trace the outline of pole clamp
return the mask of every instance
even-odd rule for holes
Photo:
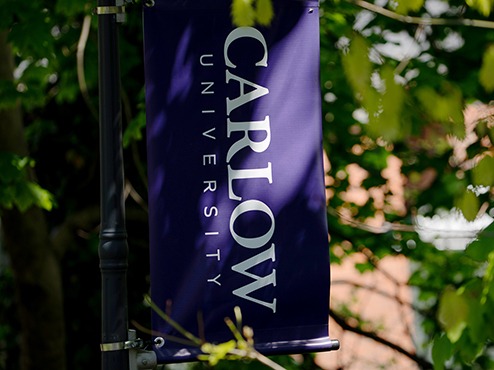
[[[140,339],[135,339],[137,340],[132,340],[121,342],[106,343],[100,344],[100,348],[102,352],[115,351],[122,350],[137,349],[144,348],[149,344],[144,342],[144,341]]]
[[[104,343],[100,344],[100,348],[102,352],[114,351],[123,350],[144,349],[152,345],[156,346],[156,348],[162,347],[165,341],[162,337],[158,337],[152,340],[145,341],[141,339],[133,339],[126,341],[122,342]]]
[[[116,15],[116,21],[120,23],[124,22],[125,20],[125,6],[123,5],[117,5],[113,6],[98,6],[93,10],[94,14],[101,15]]]
[[[99,6],[95,8],[95,13],[99,15],[118,14],[124,14],[125,12],[125,6]]]

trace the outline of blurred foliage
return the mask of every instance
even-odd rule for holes
[[[492,348],[494,314],[494,275],[493,226],[488,227],[464,252],[441,250],[420,238],[415,221],[417,215],[432,216],[440,210],[459,207],[468,221],[492,211],[494,172],[493,152],[494,124],[490,102],[494,84],[494,32],[470,20],[492,21],[492,2],[487,0],[406,0],[370,3],[360,0],[320,0],[321,81],[324,145],[330,164],[327,180],[329,198],[328,219],[332,263],[340,263],[351,255],[364,252],[368,260],[355,266],[361,272],[372,270],[387,256],[404,255],[416,266],[408,284],[418,290],[418,314],[426,340],[418,351],[426,355],[429,347],[435,369],[493,369]],[[0,81],[0,110],[21,104],[31,157],[25,159],[0,152],[0,205],[24,209],[34,204],[49,210],[49,226],[55,236],[68,220],[99,204],[98,122],[94,112],[98,105],[98,89],[96,17],[90,16],[94,3],[84,0],[30,1],[0,0],[0,30],[8,30],[16,65],[13,81]],[[141,13],[138,5],[128,5],[127,22],[121,27],[120,50],[124,108],[125,172],[132,196],[127,199],[129,240],[129,319],[148,326],[148,309],[142,303],[142,296],[148,289],[147,217],[142,202],[146,203],[144,109]],[[62,257],[67,326],[69,368],[76,370],[99,367],[99,317],[98,218],[78,228]],[[7,265],[0,265],[0,369],[18,370],[18,330],[12,298],[12,278]],[[239,25],[268,26],[274,14],[270,0],[232,0],[232,20]],[[314,369],[313,356],[306,355],[299,362],[289,356],[275,359],[287,369]],[[35,164],[37,183],[27,180],[26,170]],[[355,170],[363,174],[360,182],[355,183]],[[472,117],[467,115],[467,106],[476,108]],[[86,40],[83,36],[85,23],[90,27]],[[84,301],[84,316],[80,316],[81,296]],[[234,367],[260,366],[241,362]],[[342,316],[357,315],[343,309]],[[356,189],[362,197],[350,196]],[[230,366],[220,362],[218,368]]]
[[[426,340],[417,351],[426,355],[432,342],[432,360],[436,369],[453,368],[491,368],[492,332],[482,325],[493,321],[492,300],[492,225],[480,235],[478,241],[469,246],[467,252],[442,250],[420,239],[415,221],[417,215],[432,216],[442,209],[459,208],[466,219],[472,221],[492,210],[492,175],[494,168],[491,134],[492,126],[490,104],[493,80],[492,69],[492,37],[488,31],[462,24],[453,27],[454,19],[479,18],[489,15],[492,4],[476,2],[458,2],[408,1],[369,3],[358,1],[348,3],[328,0],[321,2],[321,66],[325,144],[331,166],[329,186],[331,196],[329,223],[333,263],[339,263],[347,256],[365,250],[370,262],[355,266],[360,272],[374,269],[385,256],[401,254],[413,261],[414,270],[408,285],[418,288],[417,312]],[[351,174],[356,168],[365,171],[365,179],[359,184],[352,183]],[[443,17],[433,26],[418,22],[426,17],[436,17]],[[400,14],[415,16],[416,24],[401,22]],[[347,194],[357,187],[364,200],[352,199]],[[466,114],[468,106],[477,108],[473,117]],[[392,168],[394,163],[395,183],[386,171]],[[372,228],[367,226],[370,221],[381,226]],[[359,9],[354,3],[377,12]],[[443,10],[435,12],[438,5],[444,5]]]
[[[231,10],[232,16],[232,22],[237,26],[252,26],[256,25],[269,26],[274,15],[272,0],[232,0],[232,6]]]
[[[35,205],[47,210],[51,210],[54,204],[54,200],[52,194],[42,188],[34,182],[28,180],[27,168],[34,167],[34,161],[24,157],[20,157],[11,153],[0,152],[0,167],[2,170],[0,173],[0,206],[7,209],[10,209],[15,206],[21,211],[25,211],[31,206]]]

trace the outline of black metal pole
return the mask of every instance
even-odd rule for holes
[[[123,343],[128,340],[127,266],[128,254],[127,236],[125,224],[123,151],[122,146],[122,113],[120,93],[120,72],[118,38],[118,14],[120,7],[116,6],[115,0],[98,0],[98,29],[99,79],[100,139],[100,168],[101,225],[99,251],[101,275],[102,281],[102,315],[101,319],[102,361],[102,370],[129,370],[128,351],[123,349]]]

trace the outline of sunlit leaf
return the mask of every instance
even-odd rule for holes
[[[432,86],[424,86],[417,90],[417,96],[420,102],[430,116],[435,120],[445,123],[459,123],[463,124],[463,113],[462,109],[463,105],[461,90],[457,87],[450,84],[444,84],[440,91],[436,91]]]
[[[253,0],[232,0],[232,20],[235,25],[240,27],[245,26],[253,26],[255,22],[256,17],[256,13],[253,4]]]
[[[492,9],[493,4],[491,0],[466,0],[467,5],[475,9],[485,16],[489,16],[490,13]]]
[[[28,186],[31,193],[34,204],[48,211],[52,210],[55,205],[54,197],[50,192],[42,188],[37,184],[29,181]]]
[[[398,0],[397,3],[396,12],[402,14],[407,14],[411,11],[415,12],[419,10],[423,6],[424,2],[424,0]]]
[[[371,89],[370,81],[372,70],[372,65],[368,56],[369,49],[365,39],[359,36],[355,36],[352,40],[349,48],[349,52],[344,55],[342,59],[345,74],[351,85],[358,99],[362,100],[364,96],[368,94]]]
[[[404,99],[404,92],[403,87],[395,82],[395,77],[393,69],[386,65],[381,72],[381,77],[384,84],[384,92],[380,98],[380,105],[377,112],[370,112],[369,128],[375,137],[382,137],[386,140],[392,142],[399,139],[403,136],[404,132],[402,125],[403,119],[402,110]]]
[[[484,53],[483,57],[482,64],[479,74],[479,80],[481,84],[488,93],[494,91],[494,45],[490,45]]]
[[[467,325],[468,313],[468,305],[463,296],[459,295],[457,291],[451,288],[447,288],[443,293],[440,299],[438,314],[438,320],[444,329],[449,340],[453,343],[458,341]]]
[[[26,169],[35,165],[34,162],[30,157],[23,157],[10,153],[0,152],[0,206],[11,209],[14,205],[22,212],[27,210],[31,206],[35,205],[47,210],[51,210],[55,204],[54,198],[52,194],[35,183],[28,180]]]
[[[274,14],[272,2],[271,0],[257,0],[256,3],[256,14],[257,22],[261,25],[266,26],[270,24],[273,18]]]
[[[457,208],[461,210],[465,218],[469,221],[474,221],[477,216],[480,206],[479,200],[476,195],[472,192],[467,190],[460,196],[456,203]]]
[[[473,182],[475,185],[479,185],[490,186],[494,185],[494,158],[486,154],[472,170]]]
[[[445,83],[437,90],[431,86],[424,86],[416,90],[416,96],[427,114],[434,120],[444,124],[448,132],[460,138],[465,136],[463,109],[463,99],[461,90],[455,85],[449,83]]]

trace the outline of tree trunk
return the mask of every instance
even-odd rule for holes
[[[8,210],[1,210],[2,227],[5,247],[10,259],[15,281],[15,286],[19,317],[22,329],[21,338],[21,357],[20,361],[22,370],[66,370],[65,347],[65,332],[60,265],[49,237],[49,230],[42,210],[35,206],[23,213],[16,209]],[[22,117],[20,106],[6,110],[0,110],[0,151],[10,152],[24,156],[28,154],[28,147],[23,131]],[[7,32],[0,32],[0,80],[12,80],[14,66],[12,53],[7,41]]]

